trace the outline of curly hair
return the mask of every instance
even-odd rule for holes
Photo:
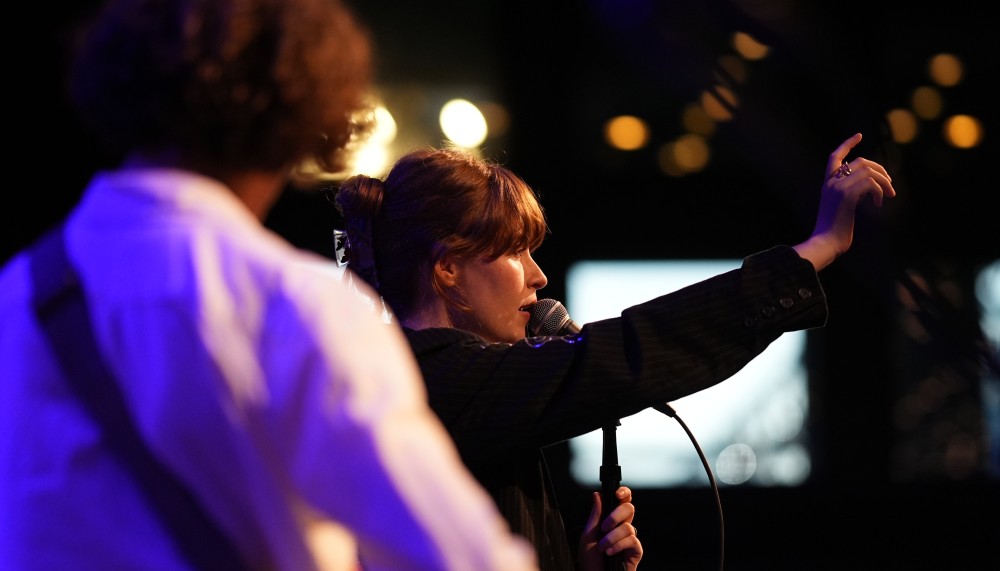
[[[368,32],[340,0],[109,0],[88,28],[81,34],[68,77],[70,99],[84,120],[115,154],[133,150],[182,153],[184,159],[234,169],[280,169],[310,160],[329,173],[344,169],[348,144],[371,131],[372,116],[366,100],[372,76],[372,44]]]

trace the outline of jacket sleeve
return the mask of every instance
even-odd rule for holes
[[[425,378],[431,404],[461,449],[540,447],[593,431],[614,420],[627,417],[653,405],[677,399],[720,383],[740,370],[785,332],[821,327],[827,322],[827,300],[813,266],[787,246],[778,246],[745,258],[741,267],[623,310],[621,316],[584,324],[579,334],[565,337],[531,337],[515,344],[489,344],[473,334],[453,329],[405,330]]]

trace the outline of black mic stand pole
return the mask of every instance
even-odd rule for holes
[[[621,483],[621,469],[618,463],[616,436],[616,427],[620,425],[620,420],[615,420],[614,422],[606,425],[602,428],[603,434],[603,441],[602,464],[600,468],[600,477],[602,484],[602,511],[598,526],[620,502],[615,494]],[[619,553],[606,557],[605,571],[625,571],[626,567],[622,553]]]

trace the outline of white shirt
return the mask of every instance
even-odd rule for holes
[[[148,446],[183,480],[251,561],[273,561],[279,570],[356,569],[359,554],[367,570],[409,569],[504,570],[538,569],[528,542],[511,534],[491,500],[465,469],[447,434],[429,407],[416,363],[398,327],[384,323],[358,295],[333,274],[316,269],[327,260],[296,248],[265,228],[228,189],[216,181],[183,171],[144,170],[101,173],[96,176],[67,222],[68,257],[80,274],[101,351],[117,379]],[[185,569],[161,524],[122,465],[114,459],[89,413],[69,392],[31,310],[32,289],[26,256],[18,255],[0,273],[0,570]]]

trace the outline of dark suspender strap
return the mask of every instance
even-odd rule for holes
[[[104,438],[130,470],[150,502],[161,515],[179,550],[198,569],[211,570],[248,569],[228,538],[203,511],[190,492],[147,448],[128,411],[118,385],[105,367],[94,337],[85,298],[66,255],[61,226],[50,231],[35,245],[31,255],[31,270],[35,293],[34,310],[48,337],[65,377],[70,380],[71,389],[90,411],[95,420],[100,424]]]

